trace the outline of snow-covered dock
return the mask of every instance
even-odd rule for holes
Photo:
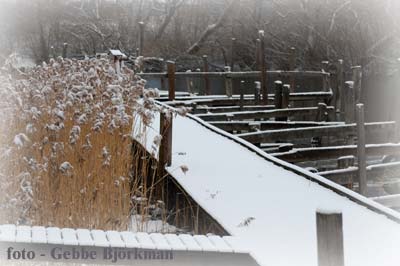
[[[317,244],[316,213],[340,213],[343,218],[344,261],[346,266],[373,265],[397,265],[400,255],[397,251],[400,241],[400,214],[322,177],[269,155],[250,143],[217,128],[192,115],[185,117],[178,116],[173,118],[172,165],[166,169],[172,177],[190,194],[192,198],[232,235],[236,237],[249,249],[256,260],[262,265],[318,265]],[[158,134],[158,116],[148,133]],[[152,137],[150,136],[145,146],[150,150]],[[188,172],[181,171],[182,165],[188,166]]]

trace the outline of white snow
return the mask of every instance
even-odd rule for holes
[[[94,245],[98,246],[107,247],[111,245],[107,239],[106,234],[104,231],[100,230],[92,230],[91,233],[91,235],[93,239]]]
[[[345,259],[345,266],[396,265],[400,258],[398,250],[400,243],[400,224],[393,220],[400,220],[398,213],[322,177],[273,157],[245,141],[208,124],[193,116],[189,117],[176,116],[173,122],[172,165],[167,170],[194,199],[232,235],[237,237],[261,265],[298,265],[317,266],[316,210],[335,211],[340,210],[343,215]],[[148,133],[147,142],[142,144],[151,151],[151,141],[159,130],[159,118],[157,114]],[[181,241],[195,249],[198,244],[191,238],[187,240],[180,234]],[[181,164],[189,168],[185,175],[180,169]],[[254,218],[245,225],[249,217]]]
[[[167,241],[172,248],[172,250],[187,250],[187,248],[176,234],[166,234],[164,235]]]
[[[32,229],[32,242],[39,243],[47,243],[47,235],[45,227],[39,226],[33,226]]]

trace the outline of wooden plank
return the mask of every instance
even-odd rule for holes
[[[255,126],[260,130],[286,129],[287,128],[296,128],[311,127],[322,126],[343,125],[343,122],[326,122],[304,121],[256,121],[258,122],[252,121],[214,121],[209,123],[223,130],[231,132],[232,131],[252,131]]]
[[[294,139],[303,139],[310,138],[318,136],[334,136],[338,138],[345,138],[351,135],[355,135],[357,129],[356,124],[348,124],[344,125],[339,125],[319,127],[299,128],[279,130],[270,130],[255,132],[245,133],[236,135],[252,143],[266,143],[271,142],[282,141],[287,142],[288,140],[292,141]],[[386,140],[386,135],[394,132],[395,128],[395,122],[378,122],[374,123],[365,123],[367,135],[367,138],[378,138],[383,132]],[[292,108],[295,109],[302,109],[300,108]]]
[[[357,148],[358,170],[359,193],[362,195],[366,195],[367,184],[366,183],[366,156],[365,147],[366,137],[365,128],[364,109],[364,105],[362,104],[357,104],[356,107],[357,132]]]
[[[344,256],[343,233],[343,222],[341,213],[326,213],[316,212],[317,235],[318,255],[318,266],[344,266]]]
[[[310,117],[310,120],[314,120],[318,112],[318,107],[305,107],[303,108],[295,108],[279,109],[260,111],[253,111],[233,112],[229,113],[209,114],[202,114],[196,115],[200,118],[206,121],[223,121],[233,120],[256,119],[266,119],[285,116],[290,117],[301,116],[301,115]],[[334,107],[328,107],[327,112],[334,112]]]
[[[297,148],[285,153],[278,153],[270,154],[278,158],[292,163],[296,163],[308,161],[313,161],[333,159],[344,156],[352,155],[355,156],[357,155],[357,145],[348,145],[344,146],[317,147],[305,148]],[[366,156],[400,155],[400,144],[366,144]]]

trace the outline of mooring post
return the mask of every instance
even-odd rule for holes
[[[274,103],[275,109],[282,109],[282,99],[283,85],[282,81],[278,80],[274,82],[274,87],[275,91],[274,98]]]
[[[356,104],[361,103],[362,93],[362,83],[361,85],[362,77],[362,70],[361,66],[354,66],[350,69],[352,69],[352,78],[354,86],[355,102]]]
[[[63,58],[67,58],[68,52],[68,43],[64,43],[63,45],[62,56]]]
[[[203,55],[203,72],[205,73],[204,76],[205,94],[208,95],[210,95],[210,83],[209,78],[207,72],[209,71],[208,66],[208,59],[207,55]]]
[[[258,37],[256,40],[255,58],[255,67],[257,71],[260,71],[260,45],[261,41]]]
[[[228,74],[231,72],[231,68],[229,66],[225,66],[224,70],[227,74],[225,76],[225,90],[226,94],[228,97],[232,97],[233,93],[232,88],[232,79],[230,75]]]
[[[324,73],[322,79],[322,81],[323,91],[327,92],[330,88],[330,80],[329,82],[330,77],[328,69],[329,67],[329,61],[322,61],[322,70]]]
[[[327,115],[328,117],[327,109],[327,105],[324,103],[318,103],[318,107],[317,118],[316,120],[322,122],[327,121]]]
[[[139,27],[139,56],[143,56],[144,40],[144,30],[145,26],[144,21],[143,23],[142,21],[138,23]]]
[[[286,109],[289,108],[290,89],[290,85],[288,84],[284,84],[282,88],[282,92],[281,107],[282,109]],[[288,119],[288,117],[281,117],[282,121],[287,121]]]
[[[295,70],[296,60],[296,49],[295,47],[291,47],[289,53],[289,69],[290,71],[294,71]],[[295,78],[294,74],[291,74],[290,77],[290,84],[292,92],[296,91],[295,90]]]
[[[360,103],[359,102],[356,106],[357,126],[357,146],[358,168],[358,175],[359,189],[359,193],[362,195],[366,195],[367,188],[366,171],[366,163],[365,140],[365,126],[364,109],[364,105]]]
[[[343,90],[344,90],[344,67],[343,62],[345,62],[341,59],[339,59],[337,63],[337,77],[336,75],[337,82],[336,86],[337,86],[335,99],[336,97],[336,105],[337,121],[341,121],[343,118],[344,102],[345,102]]]
[[[160,114],[160,134],[162,138],[159,150],[159,164],[160,174],[163,175],[163,171],[165,166],[171,166],[172,162],[172,128],[173,114],[168,110],[165,112],[161,111]]]
[[[240,100],[239,104],[240,108],[240,111],[242,111],[244,106],[244,97],[245,85],[245,81],[243,80],[241,80],[240,85]]]
[[[265,39],[263,30],[260,30],[259,32],[260,46],[260,77],[262,97],[262,101],[264,105],[267,105],[268,103],[268,95],[266,81],[267,83],[266,76],[266,71],[265,52],[265,46],[264,39]]]
[[[236,44],[236,38],[231,38],[231,58],[230,58],[231,60],[230,65],[231,71],[234,71],[234,67],[236,51],[235,52]]]
[[[254,93],[255,105],[258,105],[260,101],[260,97],[261,83],[259,81],[255,81],[255,91]]]
[[[345,106],[344,104],[345,122],[346,124],[355,122],[355,108],[354,89],[354,82],[352,81],[349,81],[345,82],[344,92]]]
[[[169,90],[168,91],[168,95],[169,101],[171,101],[175,100],[175,62],[172,61],[168,61],[167,64],[167,73]]]

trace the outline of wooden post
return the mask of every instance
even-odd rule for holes
[[[244,97],[245,85],[245,81],[243,80],[241,80],[240,85],[240,104],[239,102],[240,107],[240,111],[244,110],[243,109],[244,103]]]
[[[336,112],[338,112],[338,115],[337,120],[340,121],[343,119],[343,113],[345,100],[343,90],[344,92],[344,69],[343,60],[339,59],[337,63],[337,80],[336,99]]]
[[[193,92],[193,82],[192,78],[188,77],[187,76],[186,81],[187,90],[191,95]],[[187,70],[186,73],[190,73],[191,71],[192,70]]]
[[[290,85],[288,84],[284,84],[282,88],[282,92],[281,107],[282,109],[286,109],[289,108],[289,104],[290,90]],[[281,117],[282,121],[287,121],[288,119],[288,117]]]
[[[268,95],[266,82],[266,71],[265,52],[264,33],[263,29],[259,31],[260,47],[259,49],[260,53],[260,67],[261,75],[260,73],[261,91],[263,96],[262,101],[264,105],[267,105],[268,103]]]
[[[317,118],[316,120],[321,122],[326,121],[327,121],[327,115],[328,117],[327,110],[327,105],[324,103],[318,103],[318,111]]]
[[[173,119],[171,113],[167,114],[163,113],[165,112],[160,112],[160,134],[162,137],[160,146],[159,151],[159,166],[161,171],[160,174],[163,175],[163,171],[165,166],[171,166],[172,160],[172,123]]]
[[[295,47],[291,47],[289,53],[289,70],[293,71],[295,70],[296,58],[296,51]],[[295,79],[294,75],[290,75],[290,84],[292,92],[296,91],[295,90]]]
[[[354,123],[355,121],[355,110],[354,105],[355,107],[354,90],[354,85],[353,81],[347,81],[346,83],[345,81],[344,94],[345,103],[344,105],[345,119],[345,123]]]
[[[318,255],[318,266],[344,266],[344,255],[343,232],[343,222],[341,213],[324,213],[316,212],[317,235]]]
[[[209,78],[207,72],[209,71],[208,68],[208,59],[207,55],[203,55],[203,72],[205,72],[204,79],[205,89],[205,93],[206,95],[210,95],[211,94],[210,89],[210,83]]]
[[[275,87],[274,102],[275,109],[282,109],[282,96],[283,86],[282,81],[277,80],[277,81],[274,82]]]
[[[68,43],[64,43],[63,45],[62,56],[63,58],[67,58],[68,52]]]
[[[361,102],[362,92],[362,86],[361,82],[362,78],[362,70],[361,66],[354,66],[350,69],[352,69],[352,78],[354,85],[355,103],[357,104]]]
[[[167,73],[168,79],[169,91],[168,95],[169,101],[171,101],[175,100],[175,62],[171,61],[168,61],[167,64]]]
[[[364,109],[364,105],[360,103],[356,105],[357,125],[357,147],[358,169],[358,175],[359,189],[359,193],[362,195],[366,195],[367,188],[366,171],[366,163],[365,140],[365,126]]]
[[[225,90],[226,94],[228,97],[232,97],[233,93],[232,84],[232,79],[229,75],[229,72],[231,72],[231,68],[229,66],[225,66],[224,71],[228,73],[228,75],[225,75]]]
[[[354,166],[355,159],[356,158],[352,155],[348,156],[343,156],[338,158],[337,161],[337,168],[340,169],[345,169],[349,167]],[[353,189],[353,184],[352,182],[348,184],[343,185],[346,187],[350,189]],[[352,175],[350,173],[349,177],[351,181],[352,179]]]
[[[259,81],[255,81],[255,91],[254,95],[255,101],[255,105],[258,105],[260,101],[260,97],[261,83]]]
[[[236,38],[231,38],[231,58],[230,58],[231,60],[230,65],[231,71],[234,71],[234,67],[236,51],[235,52],[236,44]]]
[[[166,90],[165,85],[165,77],[161,77],[160,80],[161,86],[161,90],[165,91]],[[161,72],[164,72],[165,70],[165,63],[164,59],[162,59],[161,68]]]
[[[257,38],[256,41],[255,58],[255,70],[260,71],[260,46],[261,40]]]
[[[140,22],[138,23],[139,25],[139,56],[143,56],[144,54],[143,55],[144,41],[144,29],[145,25],[144,22]]]

